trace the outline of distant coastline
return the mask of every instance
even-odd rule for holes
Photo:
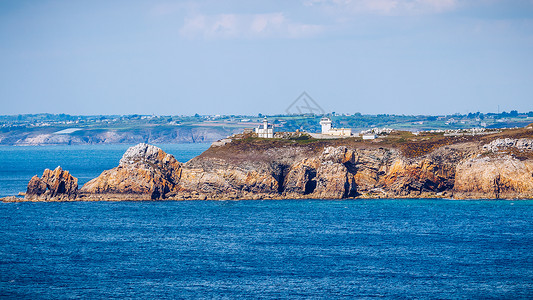
[[[250,116],[241,116],[237,115],[223,116],[219,115],[173,116],[131,115],[74,116],[62,114],[39,114],[35,115],[22,115],[0,116],[0,145],[77,145],[154,143],[194,143],[213,142],[243,131],[246,128],[251,128],[259,125],[264,115]],[[490,114],[472,113],[463,115],[433,116],[373,115],[349,114],[329,114],[333,121],[333,126],[349,128],[355,132],[377,127],[384,127],[415,132],[425,130],[445,130],[479,128],[502,128],[523,127],[533,121],[533,112],[523,113],[513,111],[509,113]],[[277,115],[268,117],[277,131],[289,132],[299,130],[318,133],[320,116],[310,115]]]

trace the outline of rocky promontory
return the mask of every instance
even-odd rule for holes
[[[128,149],[121,159],[117,167],[103,172],[100,176],[86,183],[80,190],[80,195],[91,195],[98,197],[134,200],[159,199],[165,198],[172,193],[177,193],[177,186],[181,176],[181,171],[182,165],[171,155],[166,153],[159,148],[152,145],[142,143]]]
[[[480,198],[491,199],[533,199],[533,130],[529,127],[480,137],[476,136],[447,137],[430,135],[414,136],[401,135],[370,141],[355,138],[331,140],[317,140],[304,138],[288,139],[262,139],[251,137],[230,138],[214,144],[202,154],[185,163],[178,162],[173,156],[154,146],[142,143],[128,149],[116,168],[104,171],[101,175],[85,184],[81,189],[77,190],[77,180],[60,168],[53,171],[46,170],[41,178],[35,177],[29,182],[26,200],[146,200],[169,199],[177,200],[196,199],[310,199],[375,198],[423,198],[440,197],[460,199]]]

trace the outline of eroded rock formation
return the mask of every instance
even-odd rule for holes
[[[86,183],[79,192],[84,194],[101,195],[107,197],[123,197],[134,199],[161,199],[166,197],[168,193],[177,192],[177,184],[181,175],[181,165],[173,156],[166,153],[156,146],[142,143],[128,149],[121,159],[118,167],[105,171],[98,177]]]
[[[533,198],[533,161],[529,160],[521,161],[513,157],[505,156],[493,157],[480,155],[463,161],[457,165],[456,172],[456,181],[454,189],[456,198]]]
[[[32,177],[28,185],[25,197],[26,200],[40,200],[44,201],[49,200],[73,200],[76,198],[78,190],[78,180],[67,171],[62,170],[59,166],[54,170],[45,169],[40,179],[37,175]]]

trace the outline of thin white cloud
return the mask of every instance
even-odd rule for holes
[[[290,20],[282,13],[270,13],[266,14],[223,14],[211,15],[199,14],[185,18],[184,23],[180,30],[180,35],[184,37],[191,38],[218,39],[237,38],[303,38],[317,35],[323,31],[323,27],[319,25],[297,23]]]
[[[455,9],[458,7],[458,0],[305,0],[304,3],[307,6],[320,7],[333,12],[340,12],[352,14],[366,14],[389,15],[406,15],[429,14],[441,13]]]

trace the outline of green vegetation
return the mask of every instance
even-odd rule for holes
[[[0,116],[0,128],[24,128],[29,129],[46,127],[60,130],[66,128],[121,130],[129,130],[142,127],[158,127],[163,130],[178,126],[238,128],[255,127],[262,121],[263,115],[252,116],[240,115],[198,115],[190,116],[112,115],[76,116],[64,114],[28,114],[24,115],[10,115]],[[334,128],[351,128],[355,131],[363,130],[375,127],[388,127],[399,130],[413,131],[439,129],[463,129],[476,127],[497,128],[522,127],[529,123],[533,120],[533,112],[523,113],[514,110],[508,113],[504,112],[498,114],[490,113],[485,114],[477,112],[463,115],[459,114],[445,116],[401,115],[380,114],[376,115],[349,114],[326,114],[332,119]],[[277,115],[267,116],[270,122],[275,125],[278,131],[294,131],[298,129],[303,131],[314,132],[320,132],[319,120],[324,116],[305,114],[307,115]]]
[[[118,143],[138,141],[181,142],[213,141],[229,135],[241,132],[246,128],[254,128],[261,124],[264,116],[260,114],[256,116],[236,115],[202,115],[196,114],[192,116],[174,115],[161,116],[147,115],[110,115],[76,116],[64,114],[28,114],[24,115],[8,115],[0,116],[0,144],[24,144],[27,139],[40,135],[69,135],[70,139],[51,139],[51,144],[55,141],[59,143]],[[533,121],[533,112],[523,113],[514,110],[509,112],[483,114],[478,112],[461,115],[457,114],[445,116],[401,115],[381,114],[377,115],[349,114],[325,114],[332,120],[334,128],[350,128],[354,133],[375,128],[388,128],[408,132],[435,130],[450,130],[476,128],[504,128],[523,127]],[[277,132],[292,132],[296,131],[316,133],[321,131],[319,122],[323,115],[303,114],[305,115],[276,115],[266,116]],[[313,141],[312,137],[300,136],[290,139],[294,142],[305,144]],[[411,137],[405,135],[391,136],[399,142],[408,141]],[[112,132],[111,138],[105,135]],[[66,134],[60,131],[68,129]]]

